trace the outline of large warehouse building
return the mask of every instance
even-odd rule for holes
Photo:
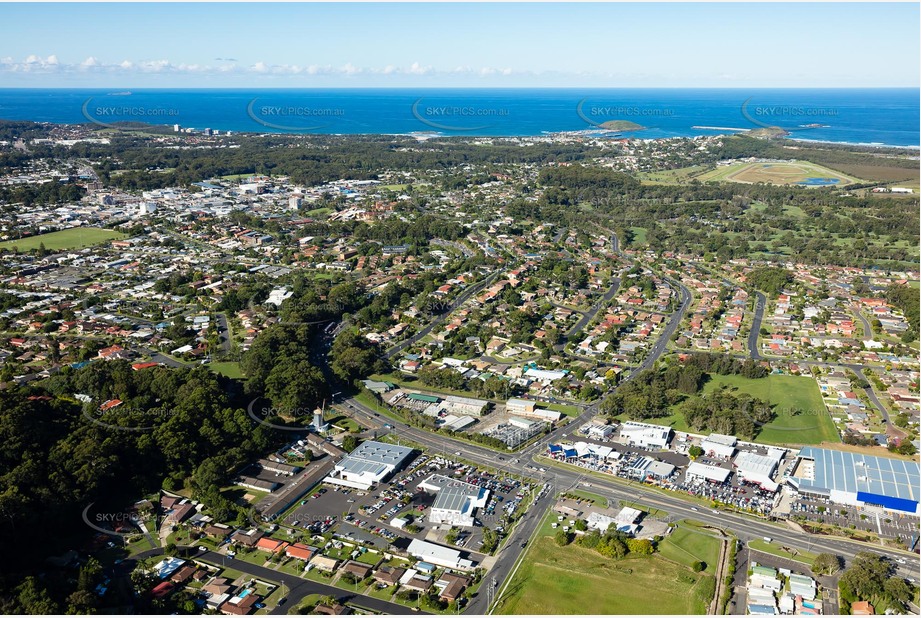
[[[703,449],[705,454],[712,457],[730,458],[734,455],[736,450],[737,438],[734,436],[712,433],[708,437],[701,441],[700,447]]]
[[[366,491],[401,468],[412,455],[414,449],[373,441],[366,441],[335,465],[333,472],[326,478],[324,482],[360,489]]]
[[[474,563],[468,559],[461,558],[461,552],[451,548],[414,538],[412,539],[407,548],[407,552],[414,557],[418,559],[429,563],[447,568],[463,570],[470,570],[474,567]]]
[[[695,461],[690,463],[686,471],[685,476],[688,481],[708,481],[718,483],[723,483],[727,481],[731,475],[731,471],[722,467],[714,466]]]
[[[805,446],[798,455],[794,470],[788,479],[791,485],[804,494],[826,497],[835,503],[858,506],[874,506],[895,512],[921,515],[921,466],[915,462]]]
[[[778,484],[772,479],[783,456],[783,451],[776,449],[769,449],[767,455],[762,455],[747,451],[741,452],[735,459],[733,463],[739,477],[748,482],[757,484],[766,491],[777,492]]]
[[[631,421],[626,421],[621,425],[620,434],[622,442],[626,444],[646,449],[666,449],[670,440],[672,431],[670,427],[665,427]]]
[[[438,524],[449,524],[453,526],[460,526],[471,527],[475,525],[475,516],[477,509],[485,507],[488,502],[490,490],[441,475],[435,474],[419,484],[418,488],[437,495],[429,515],[429,521]]]

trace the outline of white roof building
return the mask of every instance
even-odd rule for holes
[[[453,526],[473,527],[475,523],[475,514],[477,509],[485,507],[489,500],[490,490],[441,475],[435,474],[420,483],[417,487],[431,493],[436,493],[436,498],[429,513],[429,522],[437,524],[449,524]]]
[[[586,456],[592,456],[605,460],[610,458],[615,459],[619,458],[620,453],[607,446],[588,443],[580,441],[572,445],[580,458]]]
[[[412,453],[414,449],[373,441],[366,441],[335,465],[333,472],[326,478],[325,482],[361,489],[366,491],[403,466]]]
[[[776,457],[772,457],[769,455],[760,455],[751,452],[743,451],[735,458],[733,463],[737,470],[738,475],[745,481],[759,484],[761,488],[770,491],[777,491],[778,485],[772,478],[780,460]]]
[[[581,431],[589,438],[597,440],[606,440],[614,434],[616,428],[612,425],[605,425],[593,422],[584,424]]]
[[[723,483],[729,478],[731,471],[726,469],[697,462],[692,462],[688,467],[686,473],[687,480],[705,480],[719,483]]]
[[[731,436],[714,433],[703,440],[700,445],[706,454],[726,458],[730,458],[735,454],[737,439],[735,436]]]
[[[631,524],[636,523],[638,519],[642,516],[642,511],[629,507],[624,507],[618,514],[616,517],[616,522],[624,524]]]
[[[642,511],[628,507],[624,507],[617,515],[613,516],[600,512],[594,512],[590,513],[586,521],[589,528],[596,529],[603,533],[607,531],[609,526],[613,524],[618,531],[625,532],[629,534],[635,533],[638,527],[636,524],[637,520],[642,516]]]
[[[440,545],[417,539],[413,539],[407,548],[407,552],[411,555],[420,560],[443,567],[464,570],[471,570],[475,564],[468,559],[462,559],[459,551]]]
[[[528,368],[524,373],[524,375],[543,384],[548,384],[566,376],[568,372],[561,370],[544,370],[533,368]]]
[[[624,443],[642,448],[662,449],[667,448],[672,432],[671,428],[655,425],[627,421],[622,424],[620,432],[621,438]]]
[[[606,532],[611,524],[617,524],[617,521],[614,517],[597,512],[592,512],[588,517],[586,521],[589,528],[596,529],[603,533]]]
[[[449,395],[444,398],[440,405],[446,412],[459,416],[481,416],[485,410],[489,402],[485,400],[472,398]]]
[[[463,416],[449,415],[443,419],[443,426],[454,431],[459,431],[477,422],[476,419],[468,415]]]
[[[519,414],[519,415],[534,411],[536,407],[535,403],[536,402],[517,398],[512,398],[507,400],[506,405],[506,410],[512,414]]]
[[[279,306],[287,299],[293,295],[293,291],[288,291],[284,286],[271,291],[266,301],[267,305],[269,303]]]

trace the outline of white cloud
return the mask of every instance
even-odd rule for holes
[[[106,63],[92,55],[77,63],[62,62],[56,54],[43,57],[33,53],[20,60],[10,57],[0,58],[0,73],[54,73],[63,74],[92,72],[98,74],[128,75],[135,74],[213,75],[311,76],[349,77],[358,76],[382,76],[386,78],[395,78],[399,76],[412,76],[419,79],[436,76],[462,75],[487,77],[533,74],[508,68],[457,66],[453,68],[441,69],[416,61],[407,66],[388,64],[379,67],[361,66],[349,63],[339,66],[324,65],[272,64],[262,61],[247,65],[240,65],[225,58],[220,64],[174,63],[167,59],[125,60],[114,63]]]
[[[431,67],[425,67],[421,65],[417,62],[414,62],[410,67],[408,73],[416,75],[424,75],[428,74],[433,71]]]
[[[173,67],[169,61],[161,59],[162,60],[149,60],[140,62],[138,66],[144,72],[155,73],[159,73],[167,71],[173,68]]]

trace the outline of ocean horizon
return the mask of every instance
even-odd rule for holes
[[[321,88],[234,89],[0,88],[0,119],[70,124],[93,123],[104,126],[124,122],[250,133],[280,133],[346,135],[391,135],[424,134],[451,136],[523,137],[581,131],[602,136],[652,139],[727,134],[775,126],[786,130],[790,139],[824,143],[919,148],[921,131],[918,88],[801,89],[689,88],[475,88]]]

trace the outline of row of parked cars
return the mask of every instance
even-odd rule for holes
[[[391,541],[396,539],[397,535],[385,528],[375,526],[375,524],[365,520],[356,519],[351,513],[345,516],[345,521],[355,526],[377,535],[381,536]]]

